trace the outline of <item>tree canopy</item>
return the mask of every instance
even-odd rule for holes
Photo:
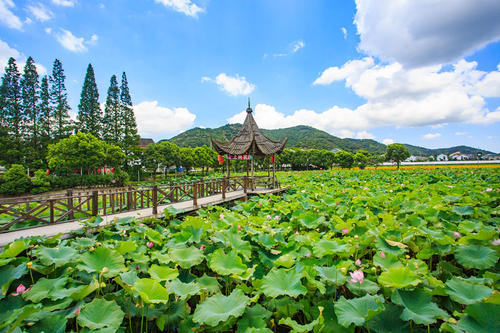
[[[385,156],[387,161],[393,161],[397,163],[397,167],[399,168],[400,164],[400,162],[404,160],[410,156],[410,152],[409,151],[403,144],[398,143],[394,143],[387,146],[386,154]]]

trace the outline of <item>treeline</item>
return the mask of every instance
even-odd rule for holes
[[[99,94],[92,65],[88,65],[78,107],[77,121],[73,121],[69,113],[71,109],[68,102],[64,70],[60,60],[55,59],[51,74],[40,78],[33,58],[29,56],[21,73],[18,69],[15,59],[11,57],[8,61],[0,86],[0,165],[7,166],[21,164],[32,170],[48,168],[49,162],[47,157],[49,146],[78,132],[88,133],[99,139],[104,139],[106,143],[118,146],[129,159],[125,159],[122,166],[126,168],[128,161],[134,159],[133,152],[139,151],[137,129],[126,73],[122,73],[120,86],[115,75],[111,77],[104,110],[103,112],[99,103]]]

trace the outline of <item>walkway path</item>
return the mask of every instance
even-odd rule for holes
[[[61,233],[63,238],[68,237],[71,232],[81,229],[83,225],[78,221],[62,223],[37,227],[4,233],[0,233],[0,248],[17,239],[35,236],[44,236],[51,237]],[[164,209],[170,206],[184,213],[192,212],[200,208],[246,198],[247,194],[242,190],[227,192],[224,200],[222,194],[218,194],[202,198],[198,198],[198,206],[194,206],[192,200],[179,202],[158,206],[158,213],[156,217],[162,217]],[[105,225],[115,219],[127,217],[135,217],[140,219],[153,216],[152,212],[152,208],[147,208],[143,209],[104,216],[100,216],[104,219],[100,226]],[[256,191],[250,194],[258,194],[262,192]],[[276,189],[271,192],[280,191],[284,189]]]

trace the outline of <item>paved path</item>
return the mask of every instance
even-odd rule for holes
[[[62,223],[52,225],[48,225],[4,233],[0,233],[0,248],[17,239],[35,236],[45,236],[50,237],[61,233],[67,237],[72,232],[82,228],[82,224],[78,221]],[[245,198],[247,196],[243,190],[227,192],[224,200],[221,193],[207,197],[198,198],[198,206],[194,206],[192,200],[179,202],[165,205],[158,206],[158,213],[156,217],[162,217],[164,209],[170,206],[178,210],[183,213],[191,212],[200,208],[232,201]],[[126,217],[135,217],[140,219],[153,216],[151,207],[146,209],[130,211],[106,216],[101,216],[103,219],[101,226],[106,224],[115,219]],[[252,193],[258,194],[257,191]]]

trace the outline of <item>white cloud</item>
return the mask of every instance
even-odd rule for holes
[[[37,4],[27,6],[28,11],[38,20],[42,22],[48,21],[54,17],[54,14],[47,8],[41,3],[37,3]]]
[[[389,138],[385,138],[387,139],[383,139],[382,143],[386,145],[389,145],[394,143],[394,140]]]
[[[192,17],[197,18],[199,13],[203,13],[205,10],[195,4],[190,0],[155,0],[155,2],[163,4],[165,7],[173,9],[174,11],[179,12]]]
[[[205,76],[201,78],[201,82],[213,82],[217,84],[221,90],[225,91],[233,96],[244,95],[248,95],[254,91],[256,87],[254,84],[248,82],[244,76],[240,77],[237,73],[234,77],[229,76],[222,72],[213,79]]]
[[[356,138],[359,139],[375,139],[375,136],[372,134],[366,131],[361,131],[356,134]]]
[[[12,57],[16,59],[16,63],[19,71],[21,73],[27,58],[24,54],[15,49],[10,47],[6,42],[0,40],[0,75],[3,74],[9,58]],[[45,67],[39,63],[35,63],[36,68],[39,75],[43,75],[47,72]]]
[[[63,47],[72,52],[84,52],[88,51],[88,50],[85,44],[90,45],[96,45],[98,40],[98,36],[94,33],[89,40],[86,40],[82,37],[77,37],[70,31],[63,29],[59,29],[61,30],[55,33],[56,40],[60,43]],[[46,28],[45,31],[48,35],[52,33],[52,28]]]
[[[136,117],[139,134],[142,136],[155,137],[164,137],[189,129],[193,125],[196,115],[189,112],[187,108],[175,108],[171,109],[165,107],[159,106],[157,101],[144,101],[134,106],[134,112]]]
[[[72,7],[76,4],[77,1],[75,0],[52,0],[52,3],[59,6]]]
[[[345,27],[342,27],[341,30],[343,34],[344,39],[348,38],[347,37],[347,31]]]
[[[291,55],[295,53],[306,46],[305,42],[302,40],[296,40],[289,44],[287,48],[288,51],[284,53],[279,53],[273,54],[273,57],[283,57]],[[267,58],[267,54],[266,55],[265,53],[264,58]]]
[[[324,70],[320,76],[313,83],[313,85],[327,85],[333,83],[334,81],[338,81],[346,79],[350,82],[357,80],[364,70],[368,68],[373,66],[374,62],[372,58],[368,57],[360,60],[352,60],[347,62],[341,67],[331,67]]]
[[[8,27],[14,29],[21,30],[23,25],[21,19],[10,10],[16,6],[12,0],[0,0],[0,22],[1,22]]]
[[[429,133],[422,136],[425,139],[434,139],[439,137],[442,135],[439,133]]]
[[[416,67],[434,64],[450,63],[479,49],[490,43],[500,39],[500,0],[478,0],[474,1],[440,0],[401,1],[387,0],[356,0],[357,11],[354,19],[360,38],[359,50],[387,61],[396,61],[407,66]]]
[[[455,135],[458,136],[463,136],[467,134],[469,132],[464,132],[466,131],[462,132],[455,132]]]
[[[306,47],[305,46],[305,44],[302,40],[298,40],[292,43],[292,53],[295,53],[302,48]]]
[[[100,3],[99,6],[100,9],[105,9],[106,7],[104,3]]]

